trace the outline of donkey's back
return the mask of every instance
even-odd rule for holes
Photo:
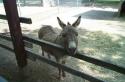
[[[39,40],[40,39],[41,39],[54,43],[54,41],[58,35],[58,33],[52,28],[54,27],[47,25],[45,25],[41,28],[40,29],[38,33]]]

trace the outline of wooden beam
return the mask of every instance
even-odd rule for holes
[[[76,58],[77,58],[84,61],[97,65],[111,70],[118,72],[122,74],[125,74],[125,67],[114,64],[109,62],[98,59],[91,57],[86,54],[78,52],[77,51],[76,55],[74,55],[68,54],[68,53],[62,46],[55,44],[52,43],[41,39],[41,40],[34,38],[29,37],[27,36],[23,36],[24,40],[28,41],[37,45],[43,46],[47,46],[49,48],[55,49],[63,53],[73,57]]]
[[[19,19],[21,23],[32,24],[32,22],[31,18],[19,17]],[[7,19],[6,15],[4,15],[0,14],[0,19],[7,20]]]
[[[8,22],[9,27],[12,40],[14,48],[14,50],[16,57],[18,66],[22,68],[23,67],[27,65],[27,58],[26,53],[24,48],[24,44],[22,36],[22,34],[21,30],[19,17],[17,9],[16,0],[3,0],[5,10]]]
[[[77,76],[87,80],[91,82],[104,82],[104,81],[93,76],[83,72],[76,70],[73,69],[64,65],[58,64],[58,63],[48,59],[44,57],[40,56],[40,54],[37,54],[29,50],[26,50],[27,54],[27,57],[32,60],[35,61],[36,61],[36,59],[42,62],[44,62],[55,67],[56,67],[60,66],[63,70],[67,72]],[[13,52],[13,49],[5,45],[1,44],[0,43],[0,47],[1,47],[12,52]]]
[[[71,55],[66,52],[62,46],[48,42],[44,40],[40,40],[35,38],[32,38],[27,36],[23,36],[24,41],[27,41],[37,45],[46,46],[49,48],[52,48],[57,50],[63,53],[78,59],[91,63],[105,68],[118,72],[125,75],[125,67],[113,64],[114,63],[110,63],[106,61],[101,60],[91,57],[86,54],[78,52],[77,51],[76,55]],[[0,35],[0,38],[2,38],[6,40],[11,41],[10,37],[4,35]],[[32,55],[31,59],[37,59],[32,56],[34,55]]]
[[[12,41],[11,37],[7,35],[4,33],[0,33],[0,38],[4,39],[8,41]],[[33,44],[30,42],[23,40],[24,42],[25,47],[29,48],[33,48]]]
[[[81,60],[86,61],[93,64],[106,68],[120,73],[125,75],[125,67],[124,67],[110,63],[106,61],[100,60],[92,57],[86,56],[88,55],[83,53],[77,52],[76,55],[71,55],[67,53],[69,52],[66,52],[62,46],[48,42],[44,40],[39,40],[34,38],[26,37],[28,36],[23,36],[24,40],[28,41],[37,45],[46,46],[49,48],[52,48],[58,50],[63,53],[73,57]],[[40,57],[36,56],[35,57],[35,53],[33,54],[29,52],[27,55],[29,56],[27,57],[34,61],[37,59],[41,58],[41,55]],[[6,40],[11,41],[10,37],[4,36],[5,35],[0,35],[0,38],[2,38]],[[12,51],[13,50],[9,49],[1,44],[0,45],[0,46],[8,50]],[[43,60],[42,58],[41,60]],[[27,50],[26,51],[27,53]]]

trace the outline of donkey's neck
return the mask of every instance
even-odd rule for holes
[[[62,46],[64,45],[64,41],[62,37],[61,32],[57,35],[57,36],[54,42],[54,43],[58,44]]]

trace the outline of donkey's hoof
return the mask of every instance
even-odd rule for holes
[[[53,79],[60,80],[64,80],[64,77],[61,77],[54,74],[51,74],[51,78]]]
[[[65,77],[66,77],[66,73],[63,73],[62,76]]]
[[[59,80],[64,80],[64,77],[58,77]]]
[[[51,57],[48,53],[48,58],[51,59]]]
[[[66,77],[65,73],[63,76],[64,77]]]

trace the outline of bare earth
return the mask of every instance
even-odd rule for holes
[[[116,13],[118,9],[108,7],[104,8],[90,7],[54,7],[50,8],[34,7],[20,7],[22,8],[18,8],[20,13],[20,16],[29,17],[31,17],[33,22],[33,24],[29,25],[25,24],[21,24],[23,32],[24,33],[30,36],[37,38],[37,33],[39,28],[43,25],[51,25],[54,27],[60,28],[57,22],[56,17],[59,16],[64,22],[71,21],[71,23],[80,15],[82,16],[82,20],[79,28],[83,30],[79,31],[83,35],[85,30],[93,32],[96,31],[101,31],[105,33],[113,34],[117,34],[123,36],[125,36],[125,24],[123,19],[117,17],[117,13]],[[76,76],[67,73],[67,77],[62,81],[60,81],[55,78],[58,74],[58,69],[45,63],[41,62],[37,60],[37,61],[28,60],[28,66],[21,71],[20,72],[17,66],[14,54],[2,48],[0,48],[0,75],[4,76],[5,78],[9,80],[9,82],[85,82],[85,80]],[[73,58],[69,58],[67,62],[67,66],[69,66],[74,69],[79,70],[83,72],[87,73],[96,77],[103,77],[105,76],[94,71],[87,68],[87,66],[80,66],[85,64],[79,60]],[[0,20],[0,27],[1,25],[0,31],[1,33],[7,31],[8,31],[7,21]],[[35,45],[33,45],[33,51],[38,53],[41,54],[41,51],[39,46]],[[12,46],[11,43],[8,42],[0,38],[0,43],[6,43],[6,45],[8,45]],[[0,12],[4,13],[3,7],[0,7]],[[105,78],[110,76],[106,75]]]

